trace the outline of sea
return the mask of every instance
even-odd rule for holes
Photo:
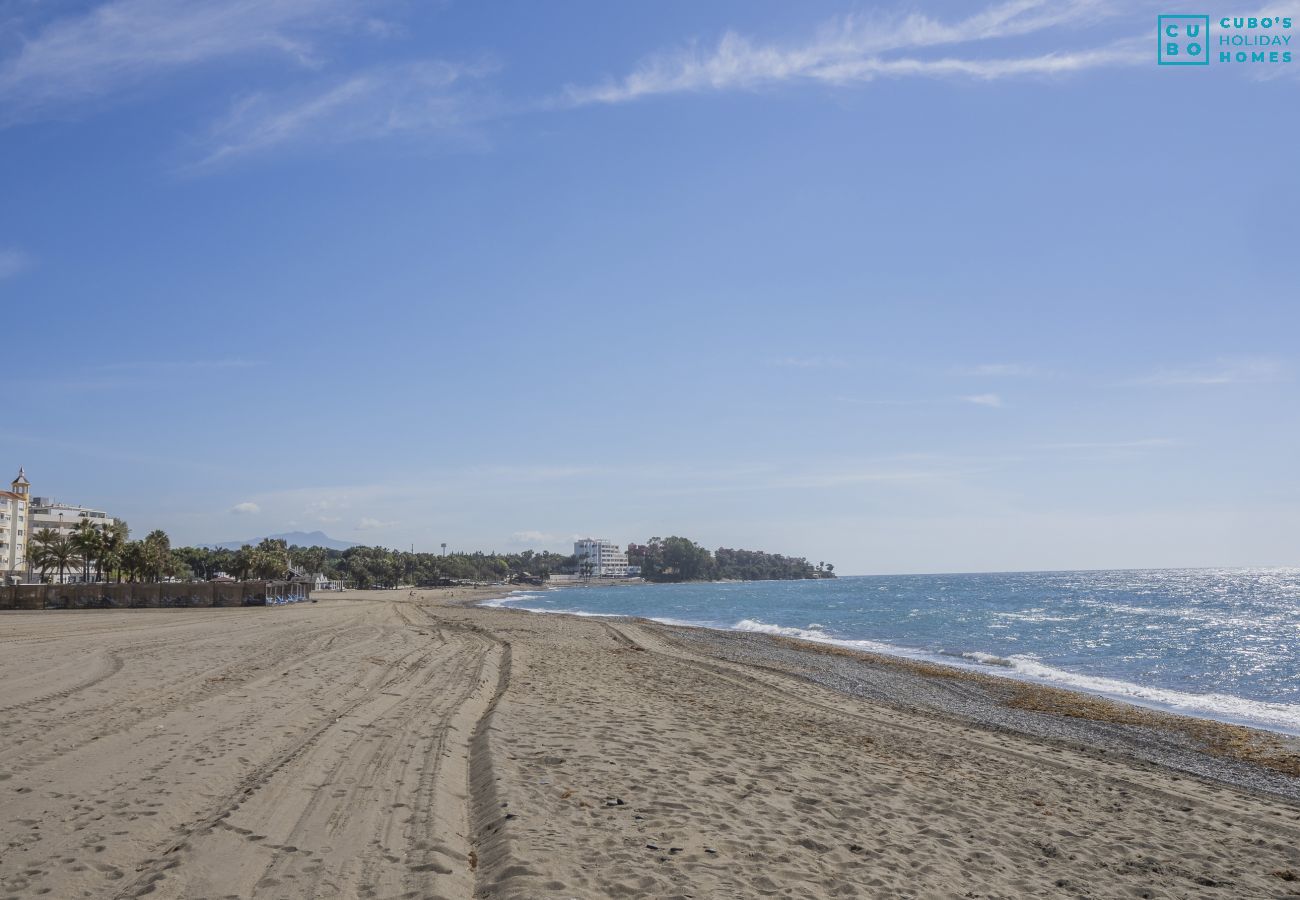
[[[822,580],[595,586],[517,592],[490,605],[598,616],[638,616],[673,624],[780,635],[957,666],[981,672],[1098,694],[1130,703],[1300,736],[1300,567],[1043,572],[842,577]]]

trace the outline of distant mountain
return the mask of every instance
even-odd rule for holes
[[[290,546],[310,547],[317,546],[337,550],[344,550],[357,546],[356,544],[331,538],[320,531],[306,532],[296,531],[252,538],[242,541],[234,541],[205,545],[210,548],[237,550],[246,545],[256,546],[262,540],[266,538],[283,540]]]

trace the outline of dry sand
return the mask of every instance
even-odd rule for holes
[[[456,606],[466,594],[428,591],[338,595],[302,606],[258,609],[0,613],[0,897],[625,897],[1300,897],[1300,805],[1064,741],[1011,733],[831,691],[781,667],[741,662],[656,625]]]

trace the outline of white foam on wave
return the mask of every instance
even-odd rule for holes
[[[1093,694],[1152,708],[1292,734],[1300,735],[1300,705],[1253,700],[1220,693],[1196,694],[1142,685],[1117,679],[1069,672],[1046,665],[1028,656],[1018,655],[1003,657],[979,651],[933,653],[876,641],[834,638],[819,630],[776,625],[752,619],[743,619],[733,625],[730,630],[778,635],[888,655],[929,661]]]
[[[961,658],[975,661],[984,665],[991,665],[1003,667],[1013,667],[1012,660],[989,653],[977,651],[967,651],[959,654]]]
[[[488,599],[476,604],[481,607],[492,608],[501,608],[510,603],[520,602],[540,597],[540,593],[531,591],[519,590],[510,592],[507,596]]]
[[[793,627],[776,625],[753,619],[742,619],[727,630],[778,635],[872,652],[921,658],[929,655],[921,651],[913,651],[898,646],[870,640],[836,638],[819,629]]]
[[[1300,734],[1300,705],[1254,700],[1221,693],[1195,694],[1137,684],[1117,679],[1069,672],[1052,667],[1029,657],[1016,655],[1009,658],[1012,672],[1028,680],[1048,683],[1071,689],[1100,694],[1112,698],[1187,714],[1296,734]]]
[[[476,605],[487,608],[509,608],[544,614],[559,614],[593,618],[624,618],[635,617],[630,614],[597,612],[570,608],[512,605],[532,601],[551,602],[544,598],[544,594],[556,589],[548,589],[543,591],[530,591],[524,590],[511,592],[508,596],[486,600]],[[669,625],[684,627],[716,627],[696,622],[677,619],[669,617],[648,617],[653,621]]]
[[[1062,616],[1030,611],[1032,612],[1001,612],[992,614],[998,618],[1030,622],[1069,622],[1078,620],[1079,616]]]

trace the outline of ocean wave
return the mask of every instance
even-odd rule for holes
[[[1138,684],[1117,679],[1070,672],[1047,665],[1031,657],[1020,655],[1005,657],[979,651],[942,651],[938,653],[869,640],[835,638],[821,631],[773,624],[753,619],[741,619],[729,630],[777,635],[887,655],[924,660],[997,674],[1019,680],[1055,686],[1167,711],[1300,735],[1300,705],[1253,700],[1220,693],[1194,694]]]
[[[950,651],[944,650],[942,654],[976,662],[981,664],[1009,668],[1013,665],[1012,660],[990,653],[979,651]]]
[[[541,593],[523,590],[514,591],[503,597],[487,599],[476,604],[481,607],[492,608],[501,608],[510,603],[520,602],[541,597]]]
[[[743,619],[730,626],[727,630],[755,633],[770,634],[845,647],[864,651],[920,658],[929,655],[922,651],[916,651],[894,645],[870,640],[839,638],[829,635],[820,629],[802,628],[776,625],[753,619]]]
[[[1143,685],[1112,678],[1070,672],[1052,667],[1029,657],[1016,655],[1009,658],[1012,672],[1028,680],[1053,684],[1069,689],[1099,694],[1112,698],[1198,716],[1300,734],[1300,705],[1254,700],[1219,693],[1195,694]]]
[[[1031,622],[1064,622],[1077,621],[1080,616],[1064,616],[1050,615],[1045,613],[1029,612],[1020,613],[1016,612],[997,612],[992,616],[999,618]]]
[[[516,591],[507,596],[486,600],[476,604],[480,607],[491,608],[509,608],[544,614],[559,614],[593,618],[628,618],[630,614],[597,612],[572,608],[513,605],[532,601],[553,602],[548,598],[542,596],[547,592],[525,591]],[[683,627],[717,627],[716,623],[703,624],[698,622],[668,617],[643,617],[662,624]]]

